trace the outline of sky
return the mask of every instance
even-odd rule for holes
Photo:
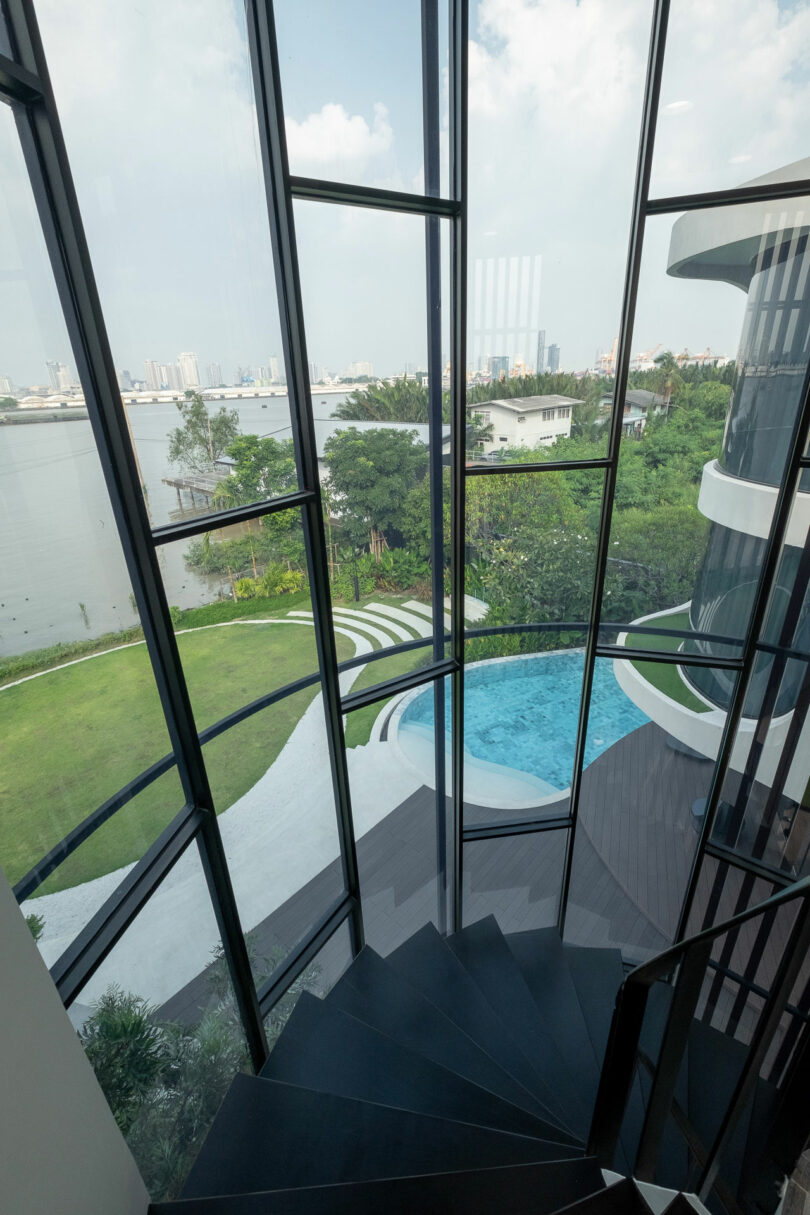
[[[238,366],[262,364],[281,354],[274,278],[242,6],[225,0],[139,0],[136,5],[38,0],[37,9],[116,365],[142,377],[144,360],[173,361],[182,350],[220,364],[227,381]],[[651,9],[649,0],[475,0],[471,3],[469,216],[470,359],[507,352],[533,365],[537,327],[560,346],[563,369],[584,369],[617,334]],[[678,0],[673,4],[652,185],[653,195],[733,186],[810,152],[810,2],[784,4],[768,0]],[[418,191],[422,183],[420,8],[419,0],[277,0],[276,13],[290,161],[294,173]],[[355,361],[370,361],[379,375],[425,361],[424,228],[417,218],[300,202],[295,213],[309,358],[336,373]],[[0,111],[0,373],[21,384],[46,382],[46,358],[72,363],[9,110]],[[721,284],[673,280],[665,275],[672,219],[662,217],[648,224],[633,350],[690,348],[735,355],[745,301],[740,290]],[[443,111],[443,178],[447,186],[446,72]]]

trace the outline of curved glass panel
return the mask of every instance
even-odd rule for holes
[[[667,24],[667,40],[652,173],[651,197],[730,188],[764,175],[796,180],[808,177],[806,138],[806,64],[810,43],[807,0],[784,4],[761,0],[723,0],[714,4],[686,3],[673,5]]]
[[[197,848],[192,844],[183,854],[71,1005],[69,1014],[112,1111],[154,1200],[176,1198],[235,1072],[250,1070],[250,1062],[218,930]]]
[[[60,388],[60,379],[73,381],[72,356],[10,107],[0,109],[0,154],[4,167],[0,195],[0,495],[4,519],[0,540],[3,587],[0,605],[0,728],[3,740],[3,812],[0,816],[0,862],[15,884],[75,828],[137,776],[172,750],[87,411],[72,403],[76,390]],[[106,893],[120,881],[120,868],[139,859],[183,802],[175,779],[166,777],[161,786],[144,791],[121,819],[114,818],[51,877],[47,891],[67,890],[75,905],[86,899],[79,921],[96,902],[100,882]],[[49,931],[63,939],[66,934],[49,914]]]
[[[116,368],[152,525],[169,524],[176,508],[183,517],[217,505],[231,445],[238,435],[276,433],[290,425],[269,228],[243,5],[231,4],[177,5],[154,0],[118,11],[101,0],[92,0],[71,17],[58,2],[43,0],[37,11]],[[255,485],[257,499],[286,491],[288,484]],[[132,87],[136,63],[138,88]]]

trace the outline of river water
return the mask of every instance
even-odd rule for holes
[[[9,655],[62,642],[90,638],[139,623],[89,421],[66,421],[0,427],[0,654]],[[188,499],[179,511],[176,489],[163,484],[163,478],[177,473],[168,464],[168,432],[178,425],[179,416],[174,403],[128,406],[128,414],[145,485],[152,524],[156,527],[194,513]],[[170,605],[189,607],[215,599],[222,588],[220,579],[201,577],[186,567],[183,557],[187,541],[161,547],[159,558]],[[289,404],[286,396],[225,401],[227,409],[236,408],[241,432],[289,438]],[[316,422],[328,419],[344,394],[313,397]]]

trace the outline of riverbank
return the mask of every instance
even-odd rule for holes
[[[14,410],[0,412],[0,425],[14,425],[87,420],[89,416],[86,407],[82,406],[76,407],[41,407],[26,409],[22,408]]]

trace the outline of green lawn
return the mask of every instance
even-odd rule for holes
[[[3,760],[0,772],[0,860],[12,884],[91,811],[170,749],[145,645],[136,645],[58,670],[0,692],[0,737],[3,741]],[[177,637],[197,723],[201,729],[263,693],[316,670],[314,629],[284,624],[202,629]],[[71,886],[138,859],[182,806],[183,797],[175,770],[148,787],[101,828],[39,889],[42,893]],[[206,759],[218,813],[250,788],[275,759],[316,689],[312,687],[253,717],[206,746]],[[349,639],[337,635],[338,659],[350,658],[354,649]]]
[[[11,883],[16,881],[93,810],[171,749],[146,649],[143,643],[99,654],[99,647],[120,645],[139,633],[133,632],[30,653],[6,660],[0,671],[6,682],[40,669],[48,674],[0,691],[0,737],[3,741],[0,771],[0,860]],[[180,613],[177,624],[178,643],[198,729],[202,729],[255,698],[318,669],[312,626],[240,624],[224,628],[201,626],[239,619],[279,616],[294,608],[309,609],[309,593],[276,599],[218,603]],[[74,886],[139,859],[182,806],[185,799],[174,768],[123,807],[56,870],[37,892],[42,894]],[[318,688],[311,687],[246,720],[204,746],[205,757],[217,812],[221,813],[251,787],[272,764]],[[365,687],[425,662],[426,649],[382,660],[362,672],[355,686]],[[354,746],[366,740],[381,704],[350,714],[348,731]],[[354,647],[349,638],[337,633],[338,661],[353,657]],[[402,597],[376,594],[350,606],[364,607],[369,601],[400,604]],[[55,671],[54,664],[88,654],[98,655]]]
[[[645,679],[664,694],[691,711],[702,713],[709,712],[710,708],[689,690],[675,665],[634,661],[632,664]],[[629,647],[673,651],[677,651],[681,642],[680,638],[630,633],[625,643]],[[659,619],[661,627],[686,630],[690,628],[688,612],[684,611]],[[652,626],[655,621],[646,622]]]

